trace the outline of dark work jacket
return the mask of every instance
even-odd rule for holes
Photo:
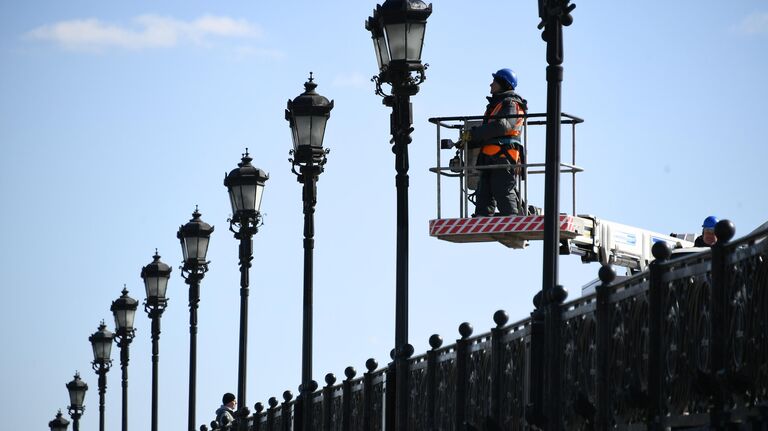
[[[527,112],[527,101],[511,90],[489,96],[483,124],[472,129],[471,133],[472,141],[468,144],[469,148],[480,148],[488,144],[505,144],[505,148],[514,147],[519,153],[520,163],[525,163],[525,155],[520,144],[520,136],[522,132],[523,118],[488,118],[494,116],[516,115]],[[494,156],[485,154],[481,151],[478,155],[476,165],[514,164],[516,162],[504,157]]]
[[[494,115],[498,116],[513,115],[518,114],[518,105],[525,113],[527,110],[527,102],[512,90],[501,92],[487,97],[488,103],[483,124],[474,128],[471,130],[472,140],[469,145],[470,148],[477,148],[489,143],[495,143],[504,138],[509,138],[518,143],[521,141],[519,136],[522,131],[523,118],[504,118],[490,119],[486,117],[489,117],[499,103],[503,103],[501,107]],[[510,137],[509,133],[513,131],[518,131],[518,137]]]

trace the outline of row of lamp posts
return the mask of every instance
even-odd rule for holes
[[[365,24],[372,36],[379,72],[374,78],[377,93],[392,110],[390,124],[395,162],[397,200],[396,265],[395,355],[396,393],[395,399],[396,429],[406,429],[408,416],[407,361],[414,351],[408,340],[408,145],[411,141],[412,108],[410,98],[416,94],[425,78],[426,64],[422,64],[421,57],[427,20],[433,8],[420,0],[387,0],[376,8]],[[302,335],[302,376],[298,417],[303,431],[312,428],[311,395],[317,384],[312,379],[312,326],[314,214],[317,197],[317,182],[327,160],[323,142],[325,127],[334,103],[315,91],[316,85],[311,73],[303,93],[287,104],[286,114],[293,136],[292,169],[303,186],[304,242],[303,322]],[[238,400],[242,407],[237,413],[244,423],[247,415],[246,380],[249,271],[253,257],[252,239],[261,222],[260,205],[267,174],[251,164],[252,159],[246,150],[237,168],[225,175],[224,184],[228,189],[232,210],[230,229],[239,242],[240,290],[240,328],[238,362]],[[208,270],[207,251],[213,227],[201,220],[199,211],[195,210],[193,218],[179,229],[177,236],[181,243],[183,255],[182,277],[189,286],[190,331],[188,431],[195,430],[197,324],[197,311],[200,298],[200,282]],[[138,302],[128,296],[124,288],[122,296],[112,303],[117,332],[111,333],[102,322],[98,331],[90,337],[94,353],[93,367],[99,377],[100,409],[100,430],[104,431],[104,395],[107,373],[111,366],[110,352],[113,339],[117,341],[121,351],[122,389],[122,430],[127,431],[127,370],[130,344],[135,334],[133,322]],[[171,270],[156,253],[152,262],[141,270],[148,296],[144,307],[152,321],[152,430],[157,431],[157,380],[159,353],[160,318],[167,304],[165,294]],[[87,385],[77,383],[78,395],[72,397],[70,409],[76,431]],[[52,430],[64,430],[69,423],[59,414],[49,425]],[[385,94],[381,84],[391,85],[391,94]]]
[[[293,134],[292,169],[304,186],[303,194],[305,221],[304,321],[302,361],[302,394],[312,390],[311,382],[312,306],[312,284],[313,216],[316,199],[316,183],[326,161],[326,152],[322,145],[326,123],[334,103],[316,93],[314,79],[310,76],[303,94],[288,103],[286,114]],[[225,176],[224,183],[228,190],[233,214],[230,220],[230,229],[239,241],[240,291],[240,323],[238,381],[238,398],[242,405],[246,406],[246,380],[249,270],[253,256],[252,238],[261,223],[260,205],[267,174],[251,164],[252,159],[246,150],[237,168]],[[121,296],[111,304],[116,330],[112,333],[103,321],[97,331],[89,337],[93,351],[93,368],[98,376],[99,396],[99,430],[104,431],[106,376],[112,365],[111,354],[112,343],[116,341],[119,347],[122,376],[122,431],[128,431],[128,376],[129,346],[135,336],[134,322],[138,301],[130,297],[124,287]],[[207,249],[214,227],[201,220],[201,213],[196,209],[190,221],[178,229],[177,236],[181,244],[183,257],[182,276],[189,287],[190,333],[188,430],[195,431],[197,326],[197,312],[200,299],[200,282],[208,270]],[[145,310],[151,320],[152,356],[152,399],[151,430],[157,431],[158,401],[158,376],[160,319],[167,305],[166,291],[171,272],[171,267],[162,262],[156,250],[152,263],[142,268],[141,274],[146,290]],[[77,373],[74,380],[66,385],[70,395],[69,411],[75,431],[79,430],[79,420],[84,410],[83,401],[88,388]],[[49,424],[50,430],[66,430],[69,423],[60,413]],[[237,414],[244,419],[250,413],[244,406]]]

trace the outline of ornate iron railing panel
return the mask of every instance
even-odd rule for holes
[[[421,429],[427,429],[427,423],[429,412],[427,406],[427,359],[426,354],[412,359],[409,363],[409,369],[410,373],[408,381],[410,386],[409,393],[410,402],[409,409],[409,428],[414,430]]]
[[[482,424],[490,414],[491,394],[491,344],[489,334],[476,337],[469,342],[466,379],[467,390],[464,402],[465,414],[465,420],[471,424]]]
[[[707,412],[711,378],[711,358],[710,351],[712,338],[711,287],[711,253],[705,252],[686,258],[669,261],[662,266],[661,285],[661,338],[662,408],[661,414],[670,416],[693,415]]]
[[[381,431],[384,429],[385,413],[385,401],[386,381],[385,374],[387,369],[383,369],[376,372],[373,377],[372,392],[372,399],[370,400],[371,412],[371,418],[370,431]]]
[[[727,401],[740,409],[768,402],[768,234],[764,232],[724,246],[726,252],[725,267],[726,292],[723,297],[725,304],[724,317],[728,330],[723,361],[724,371],[724,385],[729,389]]]
[[[522,430],[526,428],[525,415],[525,410],[528,400],[527,396],[529,357],[529,334],[530,330],[527,320],[507,327],[508,331],[502,338],[503,349],[501,360],[503,365],[501,400],[501,415],[500,424],[504,430]]]
[[[365,406],[364,407],[363,379],[359,378],[350,382],[350,404],[349,431],[364,431],[364,423],[363,418]]]
[[[435,427],[440,430],[451,431],[455,429],[454,419],[456,410],[456,352],[452,345],[447,348],[442,349],[437,353],[436,377],[437,385],[435,405]]]
[[[563,347],[561,358],[561,365],[563,376],[564,425],[566,429],[589,429],[593,427],[595,421],[596,405],[595,378],[596,372],[595,363],[596,357],[595,352],[596,334],[595,295],[590,295],[563,305],[563,320],[561,328]]]
[[[684,427],[749,429],[765,429],[768,420],[768,229],[748,237],[682,258],[667,260],[668,252],[651,265],[651,270],[615,283],[607,277],[595,294],[579,298],[560,306],[560,318],[554,320],[560,335],[559,370],[561,374],[562,424],[565,429],[672,429]],[[409,360],[408,429],[448,431],[474,429],[532,430],[526,420],[536,370],[544,364],[531,360],[532,331],[539,331],[529,318],[507,326],[508,315],[501,311],[493,316],[497,326],[487,333],[472,337],[471,325],[465,323],[458,329],[462,337],[455,345],[443,346],[440,336],[430,338],[431,351]],[[350,366],[345,372],[348,379],[337,384],[332,374],[326,377],[327,386],[312,394],[313,430],[352,431],[389,431],[394,428],[386,421],[393,415],[394,369],[391,365],[378,370],[375,360],[368,360],[364,376],[355,379],[355,371]],[[249,422],[249,430],[298,431],[294,416],[297,403],[287,391],[282,404],[270,398],[268,410],[258,405]]]
[[[618,425],[625,425],[645,422],[645,400],[648,384],[648,322],[649,316],[648,301],[649,273],[642,273],[612,286],[608,301],[610,305],[610,335],[607,352],[603,353],[609,356],[607,383],[610,391],[611,414],[613,422]]]

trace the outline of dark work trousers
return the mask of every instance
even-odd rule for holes
[[[518,197],[516,189],[516,176],[512,167],[508,169],[497,169],[483,170],[476,191],[476,204],[475,216],[493,216],[497,206],[501,216],[518,215],[519,213]]]

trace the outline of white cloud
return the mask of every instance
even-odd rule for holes
[[[742,21],[739,27],[742,32],[749,34],[757,34],[768,33],[768,12],[757,12],[749,15]]]
[[[212,37],[247,39],[259,38],[263,32],[259,27],[247,21],[228,17],[207,15],[191,21],[185,21],[149,14],[135,17],[131,26],[108,23],[93,18],[63,21],[35,28],[26,34],[28,38],[52,42],[67,49],[93,51],[100,51],[110,48],[118,48],[135,50],[173,47],[186,42],[202,45],[210,42]]]

